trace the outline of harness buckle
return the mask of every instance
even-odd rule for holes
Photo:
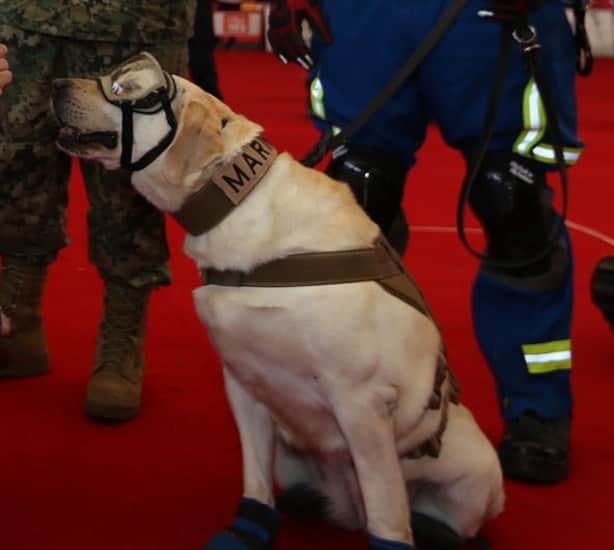
[[[526,23],[519,26],[513,30],[512,35],[514,39],[521,47],[523,54],[527,54],[533,51],[540,49],[541,45],[537,41],[537,31],[535,27]]]

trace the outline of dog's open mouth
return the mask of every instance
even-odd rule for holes
[[[62,147],[68,149],[81,148],[88,145],[97,144],[109,149],[113,149],[117,146],[118,140],[118,136],[117,132],[108,132],[104,131],[90,132],[82,132],[76,128],[69,126],[61,126],[57,139],[58,144]]]

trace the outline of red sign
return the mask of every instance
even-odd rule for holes
[[[614,10],[614,0],[593,0],[589,3],[590,8],[597,9],[605,9]]]
[[[263,20],[262,13],[230,10],[219,10],[214,13],[214,31],[216,36],[224,38],[234,38],[238,40],[254,42],[259,42],[263,36]]]
[[[248,13],[238,11],[236,12],[226,12],[224,19],[224,35],[245,35],[249,34],[249,22]]]

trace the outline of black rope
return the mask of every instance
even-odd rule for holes
[[[536,41],[536,33],[525,18],[513,24],[506,21],[503,26],[499,58],[492,92],[482,135],[461,190],[457,210],[457,230],[462,243],[469,252],[488,266],[507,268],[521,268],[533,264],[546,257],[557,244],[562,233],[568,209],[568,178],[562,143],[562,139],[555,107],[538,60],[539,46]],[[551,133],[557,166],[561,176],[562,200],[561,214],[544,248],[532,257],[521,260],[507,260],[495,259],[474,249],[467,240],[464,224],[464,215],[472,188],[479,175],[495,127],[497,111],[501,102],[510,50],[514,40],[520,43],[528,69],[536,84],[546,113],[548,128]]]

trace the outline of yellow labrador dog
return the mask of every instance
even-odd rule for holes
[[[428,547],[456,548],[476,534],[485,521],[501,513],[504,503],[502,476],[496,453],[468,410],[458,402],[455,382],[447,367],[440,332],[400,262],[345,185],[299,163],[289,153],[278,153],[262,136],[263,129],[186,80],[163,72],[152,57],[144,52],[100,79],[65,79],[54,82],[52,106],[61,126],[57,144],[68,153],[101,162],[107,169],[131,168],[133,186],[157,207],[174,215],[188,230],[184,249],[203,273],[203,286],[194,291],[195,306],[223,361],[226,390],[239,429],[243,455],[244,493],[233,525],[211,538],[207,549],[272,549],[278,520],[275,510],[274,479],[279,487],[278,507],[290,514],[323,517],[339,525],[369,533],[369,549],[406,550],[422,540]]]

